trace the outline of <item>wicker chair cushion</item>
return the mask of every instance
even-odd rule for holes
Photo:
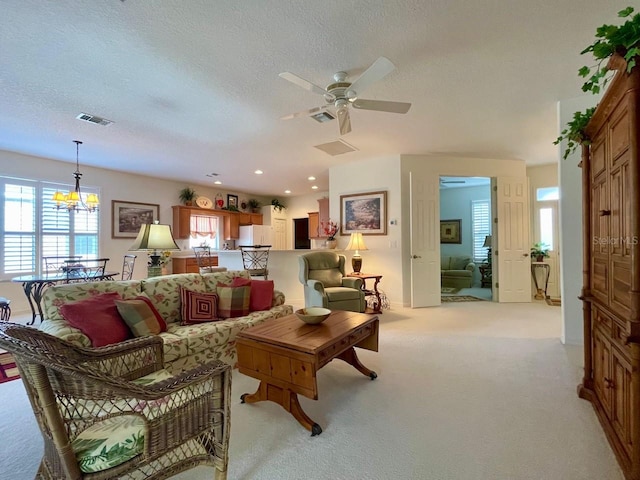
[[[152,335],[156,335],[166,330],[166,324],[148,298],[141,297],[133,300],[116,300],[116,306],[119,313],[135,337]]]
[[[125,415],[106,419],[95,424],[80,433],[72,442],[72,446],[81,470],[86,473],[99,472],[119,465],[135,457],[143,452],[144,446],[145,419],[137,415]]]
[[[219,320],[218,313],[218,295],[210,293],[204,293],[196,292],[180,287],[182,325],[190,325]]]
[[[218,315],[223,318],[233,318],[245,316],[250,313],[250,295],[251,289],[249,286],[231,287],[219,283],[217,287],[219,302]]]
[[[76,302],[66,303],[60,307],[60,312],[71,325],[84,333],[91,340],[93,348],[121,342],[131,337],[131,332],[118,312],[115,301],[122,298],[115,292],[96,295]]]
[[[231,285],[232,287],[245,286],[250,286],[250,312],[268,310],[271,308],[272,304],[274,289],[274,284],[273,280],[251,280],[241,277],[235,277]]]

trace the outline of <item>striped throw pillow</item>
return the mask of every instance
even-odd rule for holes
[[[220,320],[218,310],[218,295],[211,293],[205,293],[195,292],[182,287],[180,288],[181,306],[181,311],[182,325],[188,325],[197,324]]]

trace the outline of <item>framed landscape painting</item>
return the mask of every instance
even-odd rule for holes
[[[365,235],[387,235],[387,212],[386,191],[374,192],[340,196],[341,204],[341,235],[349,235],[354,232],[359,232]]]
[[[453,220],[441,220],[440,225],[440,243],[451,244],[461,244],[461,219],[455,219]]]
[[[159,219],[159,205],[143,203],[112,200],[112,238],[136,238],[142,225],[146,224],[150,224]]]

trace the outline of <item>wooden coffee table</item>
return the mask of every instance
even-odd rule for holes
[[[358,347],[378,352],[378,339],[379,321],[378,316],[344,311],[334,311],[325,321],[318,325],[309,325],[304,323],[294,315],[270,320],[240,332],[237,337],[238,369],[242,373],[260,380],[260,384],[256,392],[252,394],[245,393],[241,397],[242,403],[252,403],[268,400],[279,404],[315,436],[322,432],[322,428],[303,411],[298,400],[298,393],[317,401],[318,395],[316,375],[318,370],[335,358],[345,361],[373,380],[377,378],[377,374],[360,363],[353,347]]]

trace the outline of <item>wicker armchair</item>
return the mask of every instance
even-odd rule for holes
[[[228,455],[231,373],[229,365],[216,361],[175,376],[163,369],[162,340],[158,337],[144,337],[105,347],[92,349],[81,348],[33,328],[4,322],[0,327],[0,346],[13,354],[44,439],[44,454],[36,479],[98,479],[133,478],[163,479],[200,464],[215,466],[216,479],[226,479]],[[127,431],[127,441],[120,440],[116,447],[106,447],[104,437]]]

